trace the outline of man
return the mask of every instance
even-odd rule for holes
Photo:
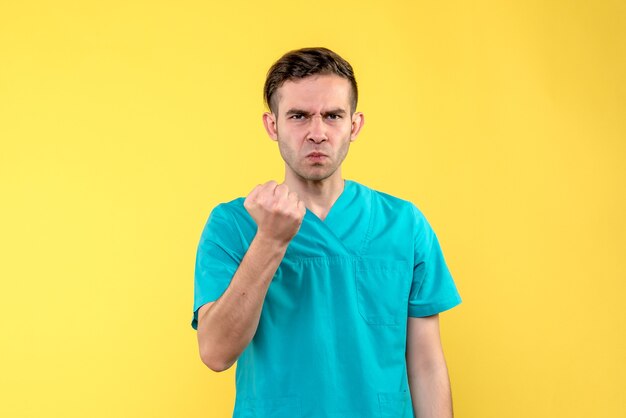
[[[440,340],[438,314],[461,302],[436,236],[423,214],[411,203],[342,178],[341,165],[364,123],[363,113],[357,112],[357,86],[350,63],[326,48],[306,48],[287,53],[270,68],[265,85],[265,99],[270,111],[263,115],[264,126],[272,140],[276,141],[285,164],[285,180],[280,184],[272,180],[256,187],[248,195],[214,207],[202,233],[196,259],[193,327],[197,332],[201,360],[214,371],[224,371],[237,361],[234,417],[420,417],[452,417],[452,406],[448,374]]]

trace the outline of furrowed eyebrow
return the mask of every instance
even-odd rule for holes
[[[296,114],[300,114],[308,116],[310,113],[304,110],[292,108],[286,112],[286,116],[290,116]]]
[[[331,114],[341,115],[345,115],[347,112],[344,110],[340,108],[336,108],[338,109],[330,110],[324,113],[325,116]]]
[[[293,108],[291,109],[290,109],[286,112],[286,116],[290,116],[295,114],[299,114],[307,116],[311,116],[310,112],[304,110]],[[330,114],[343,115],[347,113],[344,109],[339,108],[335,109],[334,109],[324,112],[324,116],[326,116]]]

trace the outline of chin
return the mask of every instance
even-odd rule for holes
[[[314,181],[319,181],[324,180],[330,177],[334,172],[334,170],[330,171],[326,170],[322,171],[315,171],[306,173],[301,173],[300,176],[305,179],[307,180]]]

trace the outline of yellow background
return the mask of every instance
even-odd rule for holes
[[[450,371],[456,416],[473,418],[626,417],[626,83],[626,7],[623,1],[328,1],[307,2],[107,1],[5,1],[0,4],[0,279],[0,391],[1,417],[230,417],[234,399],[234,368],[217,375],[201,364],[191,322],[195,252],[202,228],[213,205],[247,194],[257,183],[282,178],[283,166],[276,145],[267,138],[261,124],[263,82],[267,68],[285,51],[304,46],[327,46],[347,58],[355,68],[366,124],[344,165],[344,177],[416,202],[434,227],[465,303],[442,315],[442,337]]]

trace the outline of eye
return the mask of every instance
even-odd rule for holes
[[[328,114],[327,117],[332,120],[336,120],[341,119],[341,116],[337,114]]]
[[[302,120],[304,117],[304,115],[302,114],[294,114],[290,116],[289,119],[298,120]]]

